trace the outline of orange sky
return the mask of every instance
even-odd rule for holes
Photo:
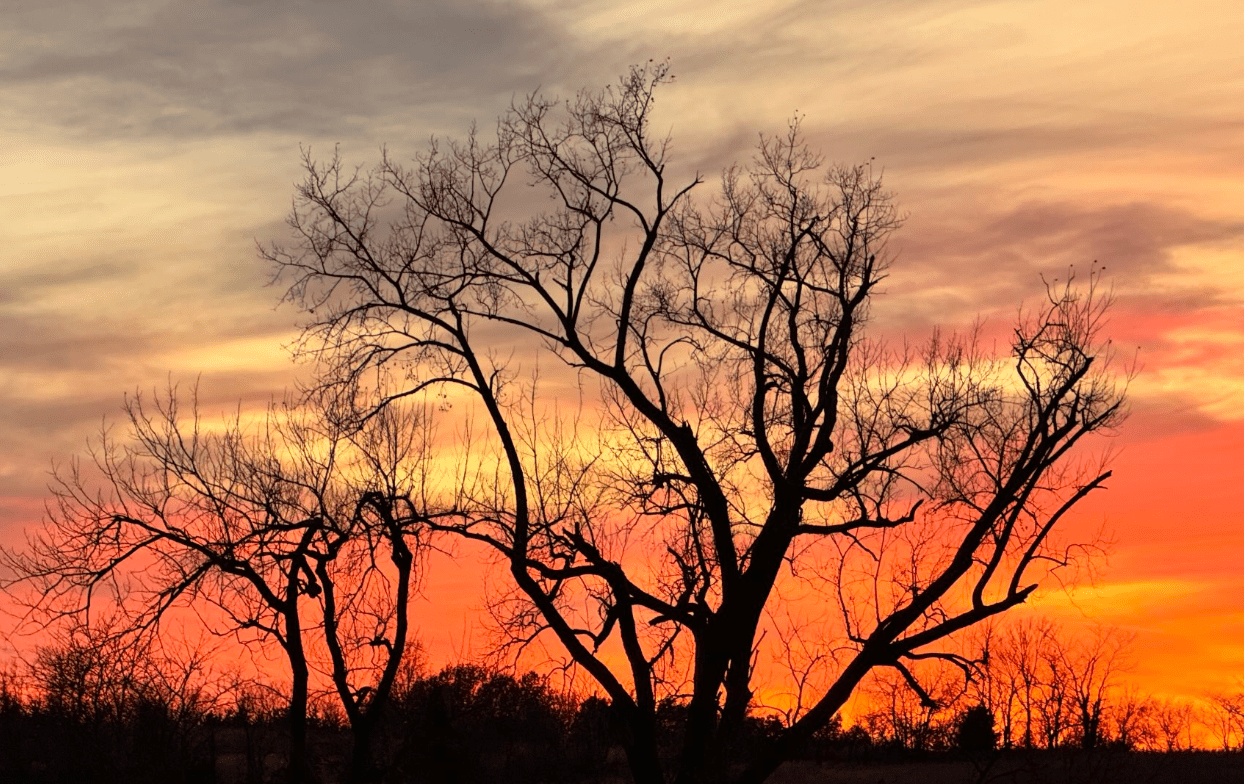
[[[1238,1],[1064,0],[906,0],[740,4],[671,1],[599,4],[554,2],[184,3],[17,2],[0,19],[0,392],[0,541],[12,543],[39,520],[48,466],[76,452],[129,391],[200,377],[205,413],[257,406],[291,386],[298,372],[281,348],[295,333],[296,312],[278,307],[253,242],[284,239],[284,218],[298,173],[300,143],[322,151],[339,142],[348,161],[373,162],[383,142],[400,158],[414,154],[432,133],[457,133],[474,117],[485,129],[515,94],[536,88],[564,93],[609,82],[630,63],[671,56],[678,81],[660,94],[660,122],[674,133],[676,165],[710,173],[749,155],[758,131],[778,131],[797,110],[814,145],[846,163],[876,158],[908,218],[877,326],[888,333],[922,333],[936,323],[961,327],[979,314],[1002,326],[1040,286],[1038,275],[1099,261],[1119,296],[1112,329],[1122,355],[1138,351],[1143,370],[1133,386],[1134,414],[1117,440],[1116,479],[1086,507],[1078,525],[1108,524],[1117,545],[1097,585],[1045,596],[1038,607],[1068,620],[1089,616],[1136,629],[1142,649],[1135,679],[1156,692],[1191,695],[1233,685],[1244,667],[1244,532],[1244,59],[1244,7]],[[423,635],[446,658],[462,647],[479,571],[450,563],[439,576],[442,606],[423,610]]]

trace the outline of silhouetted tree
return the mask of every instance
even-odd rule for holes
[[[1192,749],[1194,745],[1194,734],[1199,718],[1197,706],[1190,701],[1179,699],[1155,699],[1151,705],[1150,714],[1157,748],[1167,752],[1179,751]]]
[[[931,666],[918,673],[921,685],[918,690],[897,672],[881,671],[862,690],[870,709],[859,718],[873,740],[891,747],[919,751],[945,751],[953,746],[958,701],[965,692],[966,680],[960,670],[944,666]]]
[[[114,633],[118,628],[105,617],[94,627],[50,630],[26,666],[25,686],[14,704],[15,714],[4,717],[0,733],[9,752],[0,767],[0,779],[11,780],[160,782],[195,776],[210,766],[210,747],[204,728],[219,705],[224,685],[210,665],[211,649],[175,645],[172,640],[143,640],[138,644]]]
[[[658,727],[665,696],[688,693],[671,777],[680,782],[761,781],[827,723],[871,670],[889,667],[909,678],[911,662],[940,655],[939,640],[1026,601],[1046,571],[1069,563],[1079,551],[1056,546],[1051,534],[1069,510],[1110,476],[1072,451],[1086,435],[1115,427],[1125,412],[1101,332],[1107,302],[1093,277],[1083,289],[1057,283],[1014,330],[1008,357],[991,357],[971,338],[937,336],[919,350],[890,348],[865,334],[871,301],[890,266],[885,243],[900,221],[890,198],[869,167],[829,167],[803,144],[796,122],[785,135],[762,139],[753,164],[724,171],[716,198],[698,202],[699,176],[675,182],[668,139],[652,133],[653,100],[669,69],[659,64],[633,69],[619,85],[562,102],[537,94],[519,102],[500,120],[496,141],[435,142],[408,167],[387,158],[371,173],[309,156],[290,220],[297,244],[264,249],[309,315],[303,348],[319,360],[323,388],[378,381],[389,400],[433,390],[467,392],[483,413],[490,435],[472,444],[480,472],[461,483],[464,522],[453,531],[495,549],[508,566],[514,592],[496,605],[516,643],[546,633],[601,687],[618,713],[633,777],[643,784],[667,781]],[[800,579],[841,615],[839,629],[820,642],[839,662],[806,709],[742,770],[725,768],[754,698],[755,652],[777,582]],[[601,392],[584,410],[602,413],[592,444],[554,412],[536,381],[519,392],[516,376],[531,353],[554,358],[577,375],[579,396]]]
[[[366,483],[354,485],[355,506],[350,515],[326,524],[319,546],[307,552],[322,591],[319,603],[324,640],[330,655],[332,681],[352,735],[352,750],[347,779],[354,784],[382,780],[384,772],[374,745],[394,688],[405,661],[410,638],[409,606],[420,574],[419,561],[428,544],[424,524],[431,519],[424,487],[430,442],[420,420],[386,409],[349,436],[358,460],[346,470],[360,473]]]
[[[330,672],[356,740],[351,777],[367,781],[376,777],[369,744],[399,667],[409,633],[408,608],[423,517],[419,483],[425,458],[416,424],[391,409],[360,428],[335,418],[329,409],[274,408],[258,426],[235,421],[218,433],[203,430],[196,410],[184,421],[173,391],[150,406],[139,397],[126,402],[131,440],[120,443],[106,434],[92,456],[103,483],[97,490],[75,463],[56,473],[55,500],[47,527],[33,534],[24,550],[3,550],[4,561],[33,589],[28,618],[39,623],[60,618],[90,618],[92,607],[110,603],[125,615],[123,631],[139,640],[157,629],[172,607],[214,605],[220,630],[278,644],[290,670],[288,779],[299,782],[312,777],[307,759],[308,694],[311,675],[307,635],[318,629],[331,658]]]
[[[998,739],[993,712],[982,703],[970,707],[960,715],[956,729],[955,744],[958,749],[966,752],[975,753],[990,751],[996,748]]]
[[[1244,692],[1215,694],[1211,699],[1209,707],[1224,751],[1237,750],[1244,750]]]
[[[1134,637],[1112,627],[1097,626],[1087,634],[1063,640],[1061,648],[1061,674],[1068,681],[1078,727],[1078,738],[1082,749],[1094,749],[1105,740],[1105,721],[1110,694],[1118,685],[1118,679],[1122,669],[1126,666],[1129,649]]]
[[[1112,741],[1120,747],[1128,750],[1157,748],[1156,731],[1153,720],[1154,702],[1152,698],[1141,693],[1133,684],[1117,695],[1109,713],[1112,726]]]
[[[1047,702],[1061,700],[1061,692],[1051,693],[1051,680],[1048,665],[1061,659],[1057,638],[1058,626],[1048,619],[1025,619],[1019,622],[992,627],[983,643],[983,653],[971,691],[986,704],[991,705],[1001,719],[1000,735],[1004,746],[1030,748],[1042,746],[1048,739],[1044,731],[1046,715],[1054,715]],[[1054,740],[1061,734],[1061,702],[1057,713],[1059,729]]]

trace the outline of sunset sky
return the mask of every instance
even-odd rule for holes
[[[876,317],[880,330],[924,334],[934,324],[962,328],[979,315],[1000,326],[1041,291],[1041,279],[1100,264],[1118,296],[1110,329],[1122,359],[1137,357],[1142,369],[1132,386],[1133,415],[1114,441],[1116,476],[1073,523],[1089,531],[1105,524],[1116,543],[1095,584],[1046,593],[1035,606],[1072,624],[1091,618],[1136,631],[1138,663],[1130,678],[1155,693],[1192,696],[1244,685],[1244,272],[1244,7],[1238,0],[845,0],[834,2],[368,2],[6,0],[0,23],[0,542],[12,544],[40,521],[49,468],[79,452],[105,421],[116,421],[124,393],[199,379],[201,407],[208,416],[257,406],[291,388],[300,371],[283,348],[297,333],[297,310],[282,305],[254,245],[288,238],[284,221],[299,173],[300,145],[327,155],[337,143],[348,162],[375,163],[382,144],[398,159],[414,156],[432,135],[459,135],[473,119],[486,131],[513,98],[539,88],[562,95],[611,82],[631,64],[669,57],[677,79],[659,93],[658,130],[671,130],[678,169],[711,173],[750,156],[759,132],[779,132],[797,112],[813,146],[846,164],[874,159],[908,218],[895,243],[896,260]],[[464,646],[464,609],[476,602],[475,569],[446,563],[439,608],[422,608],[422,635],[443,656]]]

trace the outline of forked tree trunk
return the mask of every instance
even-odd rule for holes
[[[292,680],[288,716],[289,747],[286,774],[287,784],[310,784],[315,780],[309,764],[307,739],[308,723],[307,718],[308,710],[309,670],[302,641],[300,620],[297,610],[298,586],[296,579],[291,578],[286,593],[287,608],[284,613],[286,630],[285,649],[290,663]]]

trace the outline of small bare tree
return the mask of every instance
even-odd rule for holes
[[[1212,696],[1209,705],[1209,714],[1221,741],[1223,750],[1227,751],[1244,749],[1244,693],[1236,692],[1232,693],[1219,693]]]
[[[996,676],[1005,682],[1007,713],[1003,721],[1006,743],[1029,748],[1039,745],[1042,737],[1042,711],[1040,707],[1047,699],[1045,665],[1049,661],[1057,628],[1049,619],[1028,620],[1009,625],[999,637],[996,647],[991,651],[991,667]]]
[[[886,240],[900,222],[890,198],[869,167],[831,167],[804,146],[798,129],[761,141],[753,164],[725,170],[715,199],[699,201],[700,177],[675,182],[668,161],[671,143],[650,129],[656,90],[670,78],[665,64],[633,69],[617,86],[562,102],[533,94],[501,118],[495,141],[435,142],[408,167],[387,158],[371,172],[309,157],[290,220],[297,244],[263,249],[310,317],[303,349],[320,360],[324,388],[371,379],[376,368],[389,369],[388,400],[436,389],[465,391],[490,425],[489,480],[462,494],[468,519],[455,532],[491,546],[506,563],[514,589],[507,627],[521,641],[547,634],[611,698],[636,782],[761,781],[831,719],[870,670],[887,666],[918,687],[910,662],[948,656],[938,641],[1026,601],[1048,570],[1071,565],[1083,552],[1059,546],[1053,532],[1076,503],[1101,486],[1110,473],[1073,451],[1087,435],[1112,429],[1125,413],[1103,332],[1108,301],[1097,282],[1049,286],[1048,299],[1019,319],[1007,356],[988,355],[972,338],[937,336],[921,349],[892,348],[866,335],[870,304],[889,267]],[[839,609],[838,628],[820,641],[836,666],[799,716],[741,768],[730,754],[753,700],[762,622],[784,580],[808,581],[808,595]],[[558,444],[556,417],[531,419],[524,399],[548,387],[515,394],[515,376],[542,354],[565,364],[596,423],[600,445]],[[680,750],[667,768],[658,752],[657,711],[664,697],[685,695]]]
[[[120,725],[133,720],[136,712],[148,708],[158,709],[163,720],[171,725],[198,720],[218,705],[219,691],[210,671],[210,651],[203,649],[172,652],[164,650],[165,642],[146,638],[135,644],[118,633],[116,619],[102,618],[92,627],[53,629],[44,643],[37,646],[28,667],[38,701],[43,710],[76,724],[95,725],[108,723]]]
[[[1061,673],[1067,682],[1074,706],[1080,744],[1083,749],[1093,749],[1105,740],[1106,721],[1111,695],[1119,686],[1118,679],[1123,670],[1128,667],[1130,650],[1135,637],[1114,627],[1096,626],[1086,635],[1061,639]]]
[[[235,420],[216,433],[203,428],[195,406],[184,420],[173,390],[150,405],[139,396],[126,403],[131,439],[119,442],[106,434],[92,456],[99,483],[88,478],[77,461],[57,473],[48,525],[30,536],[25,549],[3,551],[3,560],[29,588],[29,620],[41,624],[67,618],[88,627],[100,602],[125,617],[116,634],[139,639],[157,630],[173,608],[192,607],[220,633],[280,646],[290,667],[288,778],[296,782],[310,778],[306,746],[308,700],[315,646],[307,637],[318,631],[329,654],[331,676],[355,736],[354,778],[375,778],[370,746],[374,729],[397,674],[409,636],[408,610],[425,520],[419,483],[426,457],[417,425],[391,409],[361,429],[346,429],[329,412],[277,406],[256,426]]]
[[[1191,750],[1195,744],[1196,727],[1200,724],[1201,716],[1196,704],[1188,700],[1176,698],[1162,698],[1153,700],[1150,713],[1157,749],[1169,752]]]
[[[920,675],[917,689],[898,672],[882,670],[860,688],[870,709],[861,716],[861,722],[875,742],[895,744],[904,748],[925,751],[943,751],[953,746],[956,720],[963,710],[960,704],[968,683],[959,669],[941,662],[929,662],[923,671],[912,671],[913,676]]]
[[[1128,684],[1115,699],[1109,713],[1114,741],[1126,749],[1156,749],[1156,737],[1153,721],[1154,699],[1143,693],[1133,684]]]

